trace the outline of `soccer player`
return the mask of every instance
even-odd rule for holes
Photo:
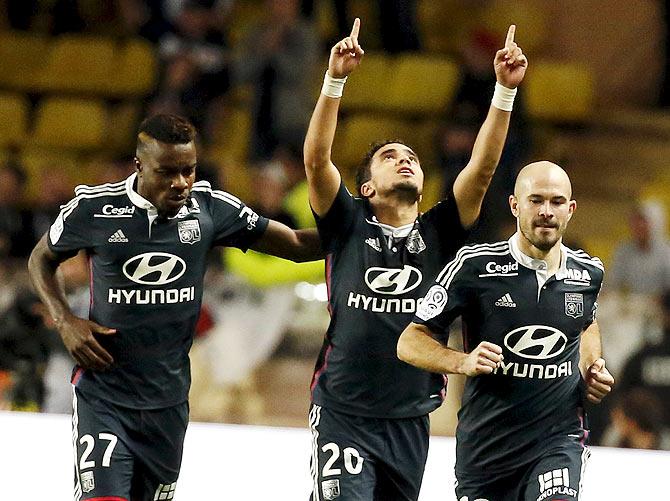
[[[357,174],[358,198],[348,192],[330,156],[344,80],[360,63],[364,52],[357,41],[361,22],[356,18],[351,34],[332,48],[324,84],[307,132],[304,151],[310,201],[327,256],[326,269],[331,319],[311,384],[312,398],[309,420],[313,436],[311,467],[313,479],[312,500],[417,500],[428,450],[429,429],[428,414],[440,405],[444,395],[445,377],[414,368],[396,358],[396,343],[403,328],[412,320],[419,299],[425,294],[443,263],[452,258],[465,239],[467,230],[478,216],[482,200],[501,155],[506,136],[514,93],[524,74],[528,61],[514,42],[514,26],[510,27],[505,47],[495,54],[494,65],[498,83],[489,113],[479,133],[471,158],[454,183],[453,194],[421,216],[417,210],[425,178],[417,154],[409,146],[394,140],[373,145]]]
[[[562,237],[576,207],[568,176],[560,166],[545,161],[529,164],[520,171],[509,204],[517,222],[518,231],[507,241],[465,247],[444,267],[417,310],[415,318],[402,334],[398,343],[398,358],[419,367],[439,374],[454,373],[468,375],[456,435],[456,496],[461,501],[576,500],[580,494],[583,467],[589,452],[583,445],[589,431],[585,428],[583,406],[584,396],[596,404],[609,392],[614,382],[601,357],[600,335],[595,319],[597,296],[602,284],[603,266],[599,259],[562,245]],[[463,319],[465,353],[448,348],[444,337],[452,320],[460,315]]]
[[[190,383],[189,353],[200,309],[207,252],[214,246],[250,248],[292,260],[316,259],[321,255],[319,238],[315,230],[296,231],[258,215],[233,195],[212,188],[207,181],[195,182],[197,159],[194,126],[174,115],[155,115],[140,124],[135,161],[136,172],[123,181],[95,186],[77,186],[74,198],[64,206],[52,226],[33,251],[28,265],[32,282],[56,324],[63,342],[77,363],[73,375],[73,438],[75,450],[75,500],[138,501],[173,499],[179,472],[188,417],[187,399]],[[57,283],[55,274],[60,263],[82,250],[87,253],[91,279],[91,297],[89,319],[74,317]]]

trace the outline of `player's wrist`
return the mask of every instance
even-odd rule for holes
[[[334,77],[330,75],[329,71],[326,71],[325,73],[323,85],[321,91],[322,94],[328,97],[338,99],[342,97],[344,86],[348,77],[347,76],[339,77]]]
[[[495,107],[501,110],[511,112],[513,108],[513,104],[517,93],[517,88],[512,89],[507,87],[503,85],[498,82],[496,82],[491,104]]]

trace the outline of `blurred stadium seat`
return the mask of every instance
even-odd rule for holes
[[[436,114],[443,113],[451,103],[454,98],[459,80],[459,70],[457,64],[449,58],[433,56],[407,54],[401,56],[394,62],[388,84],[388,101],[386,107],[387,111],[391,111],[412,114]]]
[[[158,62],[154,48],[149,42],[139,39],[132,39],[125,42],[116,53],[112,66],[112,73],[108,79],[109,92],[113,95],[123,97],[138,97],[145,96],[154,90],[158,76]]]
[[[578,64],[562,62],[534,61],[532,69],[528,74],[524,83],[527,109],[529,116],[536,119],[558,122],[582,122],[590,118],[593,110],[594,96],[594,78],[590,70],[585,66]]]
[[[48,97],[41,100],[37,107],[34,125],[30,139],[31,145],[43,147],[79,150],[85,150],[99,148],[105,145],[107,140],[106,135],[107,112],[103,101],[63,97]]]
[[[8,88],[23,90],[35,87],[39,72],[46,60],[48,39],[43,36],[14,31],[0,31],[0,68],[4,69],[0,73],[0,86]]]
[[[37,90],[44,92],[59,92],[92,94],[106,94],[114,75],[114,59],[116,51],[115,43],[110,39],[79,35],[61,35],[53,40],[47,58],[46,65],[42,68],[37,83]]]
[[[8,93],[3,93],[0,93],[0,147],[15,146],[21,145],[25,139],[28,130],[29,112],[30,107],[26,98],[20,94]]]
[[[402,139],[411,143],[407,138],[412,133],[412,125],[406,121],[391,117],[372,114],[357,114],[342,122],[338,128],[333,149],[333,159],[338,166],[344,169],[350,169],[358,164],[363,157],[372,142],[390,139]]]
[[[341,104],[342,110],[355,110],[384,111],[389,99],[390,83],[393,77],[396,63],[389,57],[381,53],[366,54],[363,61],[359,68],[349,77]],[[323,82],[323,74],[319,80]]]
[[[26,195],[27,199],[34,202],[39,199],[41,189],[45,188],[40,185],[42,172],[55,169],[71,183],[73,187],[77,184],[90,183],[89,173],[83,168],[79,156],[73,152],[66,152],[61,150],[36,147],[31,147],[23,150],[20,160],[28,175],[28,182],[26,188]]]

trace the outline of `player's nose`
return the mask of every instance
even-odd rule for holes
[[[188,184],[186,178],[182,175],[176,175],[172,180],[171,184],[171,188],[175,189],[176,190],[185,190],[188,186]]]

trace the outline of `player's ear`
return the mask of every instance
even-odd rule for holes
[[[577,204],[575,200],[570,200],[569,203],[568,215],[568,219],[567,219],[569,222],[573,215],[575,210],[576,210]]]
[[[138,172],[141,171],[142,166],[141,163],[140,159],[138,157],[134,157],[134,162],[135,168]]]
[[[518,201],[514,195],[510,195],[509,198],[509,203],[511,211],[514,217],[518,218],[519,214],[518,203]]]
[[[375,192],[374,188],[371,185],[369,181],[361,185],[360,190],[362,196],[366,198],[369,198],[373,196]]]

